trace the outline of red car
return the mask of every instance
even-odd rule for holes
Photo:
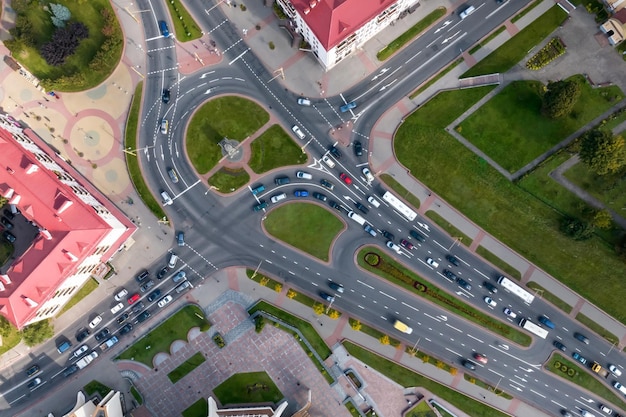
[[[401,239],[400,243],[401,245],[402,246],[410,250],[414,248],[414,247],[410,242],[405,239]]]
[[[483,354],[482,354],[475,352],[473,355],[474,359],[479,362],[485,364],[489,361],[488,360],[487,357]]]
[[[343,173],[340,174],[340,179],[346,183],[347,185],[351,185],[352,184],[352,180],[347,174]]]
[[[135,293],[127,299],[127,300],[129,304],[133,304],[134,303],[140,299],[140,294],[136,293]]]

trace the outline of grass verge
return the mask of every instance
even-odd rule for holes
[[[467,304],[440,288],[432,284],[397,262],[375,247],[363,247],[358,254],[357,262],[360,267],[410,291],[415,294],[427,299],[432,302],[443,307],[447,310],[499,335],[523,346],[529,346],[531,341],[530,336],[516,329]],[[372,253],[376,259],[372,258],[369,263],[365,260],[366,256],[372,257]],[[445,279],[441,278],[442,282],[449,283]],[[379,263],[372,267],[377,259]]]
[[[485,248],[480,246],[476,249],[476,253],[496,267],[505,273],[505,275],[518,280],[521,280],[521,274],[520,272]]]
[[[249,175],[243,168],[233,169],[223,167],[208,179],[208,184],[215,187],[220,192],[226,194],[232,193],[247,184],[251,180]]]
[[[101,398],[104,398],[112,389],[96,380],[92,380],[92,381],[88,383],[83,387],[85,392],[89,396],[95,394],[99,394]]]
[[[242,141],[264,126],[269,120],[269,115],[264,109],[254,102],[244,98],[232,96],[226,96],[211,100],[199,108],[192,117],[188,127],[186,139],[187,153],[192,164],[198,173],[205,174],[213,168],[223,156],[219,143],[225,138]]]
[[[263,286],[273,289],[277,292],[279,292],[282,290],[283,284],[273,279],[262,274],[257,272],[253,278],[254,272],[255,271],[248,269],[246,271],[247,276],[252,280],[258,283]]]
[[[384,61],[390,57],[405,45],[410,42],[439,19],[445,15],[446,11],[446,7],[439,7],[414,25],[405,32],[395,39],[388,45],[377,53],[377,59],[380,61]]]
[[[167,216],[162,207],[151,192],[144,180],[141,170],[138,157],[125,152],[125,158],[127,167],[131,180],[136,191],[144,203],[155,216],[159,219],[163,219]],[[126,149],[134,150],[137,149],[137,133],[139,114],[141,103],[143,82],[139,82],[135,90],[127,120],[125,131],[125,145]]]
[[[426,212],[426,216],[434,222],[441,228],[447,232],[450,236],[454,238],[458,238],[461,243],[468,247],[471,245],[473,240],[471,239],[437,213],[431,210]]]
[[[567,18],[567,13],[561,9],[558,5],[554,5],[553,7],[485,58],[479,62],[460,77],[462,78],[495,73],[504,73],[510,69],[525,57],[528,51],[553,32]]]
[[[478,44],[472,48],[469,52],[470,56],[471,55],[478,51],[479,49],[487,44],[497,37],[500,34],[506,30],[506,26],[500,26],[499,28],[494,31],[485,38]]]
[[[455,61],[451,62],[448,66],[441,70],[433,77],[423,84],[415,91],[409,96],[410,100],[415,98],[446,75],[464,61],[464,58],[460,58]]]
[[[350,342],[344,342],[343,344],[350,354],[399,384],[404,387],[409,387],[420,386],[465,412],[469,415],[485,417],[505,417],[506,414],[492,408],[428,378],[365,349]]]
[[[97,280],[93,278],[89,278],[86,282],[79,290],[65,305],[58,314],[57,317],[61,315],[78,303],[96,289],[99,285]]]
[[[199,38],[203,35],[201,30],[193,18],[183,5],[180,0],[166,0],[165,3],[167,4],[174,26],[174,30],[176,35],[176,39],[182,42],[192,41]]]
[[[390,175],[385,173],[381,174],[379,178],[390,188],[398,195],[400,196],[416,209],[419,209],[421,203],[419,199],[411,193]]]
[[[543,298],[563,311],[569,314],[573,308],[573,307],[568,304],[564,301],[557,297],[557,296],[546,290],[541,286],[535,282],[530,282],[526,285],[530,290],[539,293],[540,297],[538,298]]]
[[[577,320],[604,338],[610,343],[615,343],[619,342],[619,338],[617,336],[610,332],[602,326],[598,324],[588,317],[581,313],[576,314],[576,320]]]
[[[343,223],[330,211],[317,205],[309,203],[289,203],[272,210],[268,214],[264,224],[268,233],[290,245],[299,249],[323,261],[329,261],[329,250],[332,242],[344,227]]]
[[[279,167],[302,164],[307,161],[307,156],[288,134],[284,131],[280,125],[273,125],[251,143],[251,151],[252,155],[248,164],[255,173],[263,173]]]
[[[173,384],[174,384],[180,380],[199,366],[206,361],[206,360],[201,352],[198,352],[180,365],[169,373],[168,372],[168,377]]]
[[[464,379],[471,383],[488,391],[494,391],[495,387],[479,379],[477,379],[470,375],[465,373],[464,375]],[[495,394],[509,400],[513,399],[513,396],[512,396],[505,392],[500,390],[498,390],[499,392]]]
[[[430,407],[428,403],[424,400],[425,401],[421,401],[405,414],[403,415],[406,417],[439,417]]]
[[[141,405],[143,404],[143,398],[139,392],[135,387],[136,386],[131,386],[131,390],[130,390],[133,397],[138,404]]]
[[[237,404],[272,403],[276,404],[284,397],[273,381],[267,373],[263,372],[238,373],[232,376],[223,382],[213,390],[213,392],[222,405]]]
[[[194,403],[189,407],[182,412],[183,417],[206,417],[208,414],[208,400],[204,398],[200,398],[199,400]]]
[[[544,1],[542,0],[535,0],[526,7],[519,13],[512,18],[511,21],[513,23],[517,22],[536,7]]]
[[[463,121],[457,129],[466,138],[511,173],[521,168],[603,113],[622,98],[623,94],[617,86],[598,88],[592,88],[582,75],[574,75],[566,80],[575,82],[580,86],[581,95],[571,113],[558,119],[551,119],[541,114],[544,84],[537,81],[514,81]],[[542,135],[537,135],[536,131],[541,131]]]
[[[360,322],[360,327],[359,331],[372,337],[379,341],[386,335],[389,339],[389,345],[398,348],[402,343],[398,340],[390,337],[386,334],[374,328]],[[350,323],[354,321],[353,319],[350,319]]]
[[[605,385],[596,377],[588,373],[576,363],[569,360],[556,352],[544,368],[560,377],[573,383],[585,389],[614,404],[618,405],[621,409],[626,409],[626,402]],[[554,365],[558,362],[575,371],[575,374],[572,378]]]
[[[170,346],[173,341],[178,340],[187,340],[187,335],[190,329],[194,327],[199,327],[201,331],[206,331],[210,328],[210,324],[206,318],[203,311],[197,305],[187,305],[173,315],[152,331],[137,341],[127,349],[120,354],[116,359],[132,360],[143,363],[152,369],[153,365],[153,359],[156,354],[160,352],[170,352]]]

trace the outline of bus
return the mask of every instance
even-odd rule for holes
[[[414,221],[418,214],[409,207],[398,198],[388,191],[381,197],[392,207],[396,210],[404,217],[410,221]]]
[[[515,295],[519,297],[526,303],[531,304],[534,299],[534,295],[517,284],[510,279],[503,276],[500,276],[497,282],[503,287]]]
[[[546,339],[547,335],[548,335],[548,331],[533,323],[529,320],[525,318],[522,318],[519,323],[519,326],[532,333],[544,339]]]

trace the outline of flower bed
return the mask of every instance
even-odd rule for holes
[[[531,70],[538,70],[544,67],[558,57],[562,55],[566,52],[566,46],[560,38],[556,37],[552,39],[526,63],[526,67]]]

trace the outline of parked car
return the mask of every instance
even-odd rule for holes
[[[151,313],[147,310],[146,310],[138,316],[137,315],[137,319],[139,323],[143,322],[148,319],[151,315]]]
[[[89,323],[89,327],[92,329],[93,329],[98,326],[101,322],[102,321],[102,317],[99,315],[98,315]]]
[[[16,236],[11,233],[10,232],[5,230],[3,233],[3,237],[10,243],[14,243],[16,240]]]
[[[83,345],[74,351],[72,356],[75,358],[79,358],[89,350],[89,346],[87,345]]]
[[[281,194],[277,194],[271,197],[270,200],[272,203],[276,203],[282,200],[287,198],[287,197],[286,193],[279,193]]]
[[[299,197],[308,197],[309,195],[308,191],[304,190],[295,190],[294,192],[294,196]]]
[[[173,298],[171,295],[167,295],[167,296],[161,299],[158,303],[158,307],[161,308],[162,308],[173,300]]]
[[[149,302],[153,302],[154,301],[161,295],[161,291],[160,289],[156,289],[148,295],[147,299]]]
[[[104,340],[110,333],[110,332],[109,328],[106,328],[105,326],[105,328],[95,335],[95,337],[96,341],[100,342]]]
[[[261,202],[253,207],[253,210],[258,212],[268,207],[268,203],[262,200]]]
[[[116,314],[124,308],[124,304],[121,302],[119,303],[118,303],[113,307],[111,308],[111,312],[114,316]]]
[[[362,145],[360,141],[355,141],[354,144],[354,151],[356,156],[362,156],[363,154],[363,150]]]
[[[342,208],[339,204],[334,201],[330,200],[332,201],[329,201],[329,206],[337,210],[342,210]]]
[[[76,334],[76,339],[79,343],[86,339],[90,334],[90,331],[88,330],[89,329],[83,328]]]
[[[122,324],[124,321],[128,319],[129,315],[129,313],[125,313],[118,317],[117,322],[118,324]]]
[[[312,180],[313,178],[313,176],[309,173],[303,171],[299,171],[296,173],[296,177],[300,179]]]
[[[136,314],[143,310],[145,306],[143,302],[140,302],[135,305],[134,305],[132,309],[131,308],[132,313]]]
[[[136,293],[129,297],[127,301],[128,301],[129,305],[134,303],[140,299],[140,294],[138,293]]]
[[[122,289],[118,291],[118,292],[114,297],[116,301],[121,301],[125,298],[128,293],[128,292],[126,289],[122,288]]]
[[[132,324],[128,323],[121,328],[120,327],[119,334],[122,335],[129,333],[132,329],[133,328]]]
[[[152,288],[155,284],[156,283],[152,280],[150,280],[146,282],[140,287],[140,291],[142,292],[145,292]]]
[[[162,279],[166,276],[169,271],[169,269],[168,267],[164,267],[158,272],[157,277],[158,280]]]
[[[1,217],[3,218],[0,218],[0,223],[8,230],[9,230],[13,229],[14,225],[5,217]]]
[[[279,186],[281,185],[285,185],[290,183],[290,179],[287,177],[278,177],[276,178],[275,179],[275,184]]]
[[[138,283],[140,283],[147,279],[149,277],[149,273],[146,269],[139,274],[135,278]]]

